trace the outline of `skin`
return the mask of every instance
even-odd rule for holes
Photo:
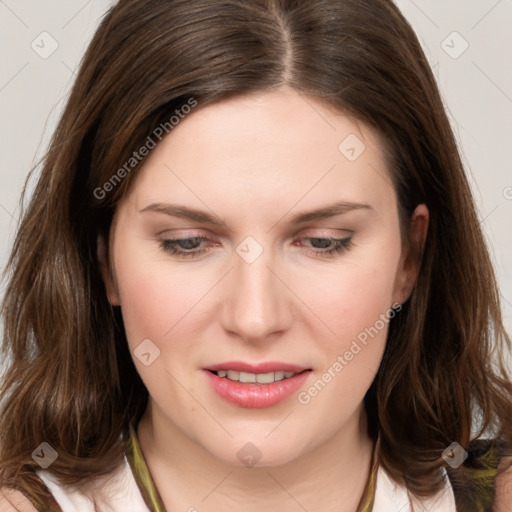
[[[104,242],[100,237],[99,256],[110,302],[121,307],[131,353],[147,338],[160,350],[160,355],[147,367],[134,356],[134,362],[150,394],[150,404],[138,428],[138,436],[149,470],[168,510],[211,511],[225,510],[272,511],[356,511],[368,477],[373,444],[367,435],[363,399],[378,369],[385,346],[387,323],[309,403],[301,404],[295,394],[273,407],[251,410],[228,403],[211,389],[201,368],[232,359],[250,362],[282,361],[313,369],[300,392],[309,389],[350,347],[353,340],[395,305],[407,299],[414,285],[419,267],[416,250],[425,242],[428,225],[428,209],[420,204],[410,219],[410,240],[401,240],[396,196],[381,152],[382,142],[371,128],[290,89],[284,88],[196,108],[150,153],[129,192],[117,208],[110,236],[110,263],[105,258]],[[222,227],[141,210],[156,202],[178,204],[199,209],[224,220]],[[329,218],[292,226],[288,219],[300,212],[321,208],[341,200],[370,205]],[[163,251],[159,239],[204,236],[209,240],[186,246],[206,251],[194,257],[182,258]],[[325,249],[311,238],[346,238],[351,236],[353,245],[336,255],[315,255],[312,251]],[[349,134],[355,134],[367,147],[352,163],[337,148]],[[250,235],[264,250],[250,265],[235,250]],[[261,459],[250,469],[239,460],[236,453],[250,441],[261,451]]]

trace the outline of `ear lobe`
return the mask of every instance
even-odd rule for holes
[[[423,251],[427,236],[429,221],[429,211],[425,204],[421,204],[416,207],[411,218],[411,223],[409,233],[409,240],[405,241],[404,253],[402,255],[398,272],[396,277],[394,298],[396,302],[403,303],[408,299],[415,285],[419,272]]]
[[[107,252],[107,247],[105,239],[103,235],[99,234],[97,238],[97,257],[102,277],[107,293],[107,298],[112,306],[116,306],[120,305],[120,301],[119,297],[108,261]]]

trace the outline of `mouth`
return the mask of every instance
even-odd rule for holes
[[[240,362],[227,362],[211,366],[203,370],[211,387],[220,397],[237,406],[248,408],[264,408],[276,405],[298,391],[306,382],[312,369],[292,364],[276,362],[269,362],[256,365]]]

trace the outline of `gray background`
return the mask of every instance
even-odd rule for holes
[[[476,199],[482,225],[488,240],[499,280],[506,329],[512,333],[512,107],[512,30],[512,0],[428,0],[396,0],[398,5],[418,34],[438,81],[457,136]],[[43,0],[0,0],[0,46],[2,50],[0,73],[0,156],[0,269],[4,267],[17,225],[19,197],[27,173],[43,153],[62,108],[80,59],[103,14],[114,2],[103,0]]]

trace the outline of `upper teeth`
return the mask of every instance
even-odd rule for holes
[[[281,371],[271,372],[264,374],[256,374],[244,372],[235,371],[231,370],[219,370],[216,374],[220,377],[227,377],[229,380],[238,381],[245,383],[270,383],[292,377],[297,374],[294,372],[287,372]]]

